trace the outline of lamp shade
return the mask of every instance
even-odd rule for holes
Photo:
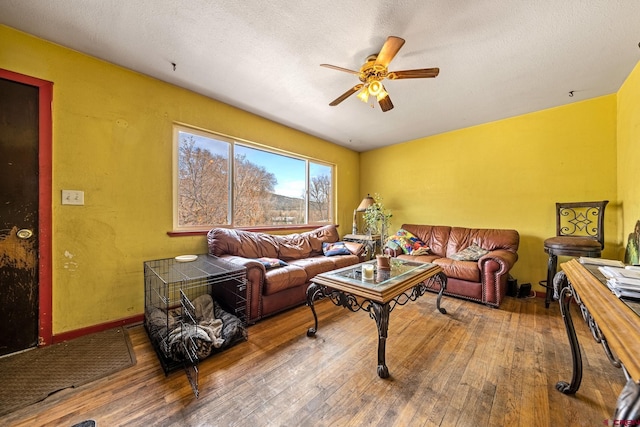
[[[369,195],[366,196],[361,202],[359,206],[355,209],[359,212],[367,211],[366,210],[367,208],[371,206],[375,203],[375,200]]]
[[[366,103],[368,102],[369,96],[369,92],[367,86],[365,86],[357,96],[360,100]]]
[[[368,87],[368,91],[371,95],[376,96],[378,95],[383,88],[382,87],[382,83],[381,85],[380,81],[375,80],[370,83]]]

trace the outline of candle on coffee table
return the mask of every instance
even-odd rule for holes
[[[373,280],[374,276],[374,266],[370,264],[366,264],[362,266],[362,276],[364,280]]]

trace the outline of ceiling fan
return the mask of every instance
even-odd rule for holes
[[[383,112],[389,111],[394,107],[386,90],[381,82],[386,78],[392,80],[398,79],[421,78],[435,78],[439,73],[439,68],[429,68],[388,72],[388,65],[398,52],[405,42],[402,38],[394,36],[389,36],[378,54],[373,54],[368,56],[364,65],[357,71],[344,68],[328,64],[320,64],[321,66],[357,75],[361,83],[354,86],[329,104],[331,106],[336,106],[353,94],[359,91],[358,98],[367,103],[370,96],[375,96]]]

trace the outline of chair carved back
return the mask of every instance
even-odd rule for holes
[[[584,202],[556,203],[556,236],[590,237],[596,240],[604,247],[604,216],[605,208],[609,201],[605,200],[606,201]]]

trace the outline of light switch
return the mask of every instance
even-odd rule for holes
[[[84,205],[84,191],[74,190],[62,190],[62,205]]]

